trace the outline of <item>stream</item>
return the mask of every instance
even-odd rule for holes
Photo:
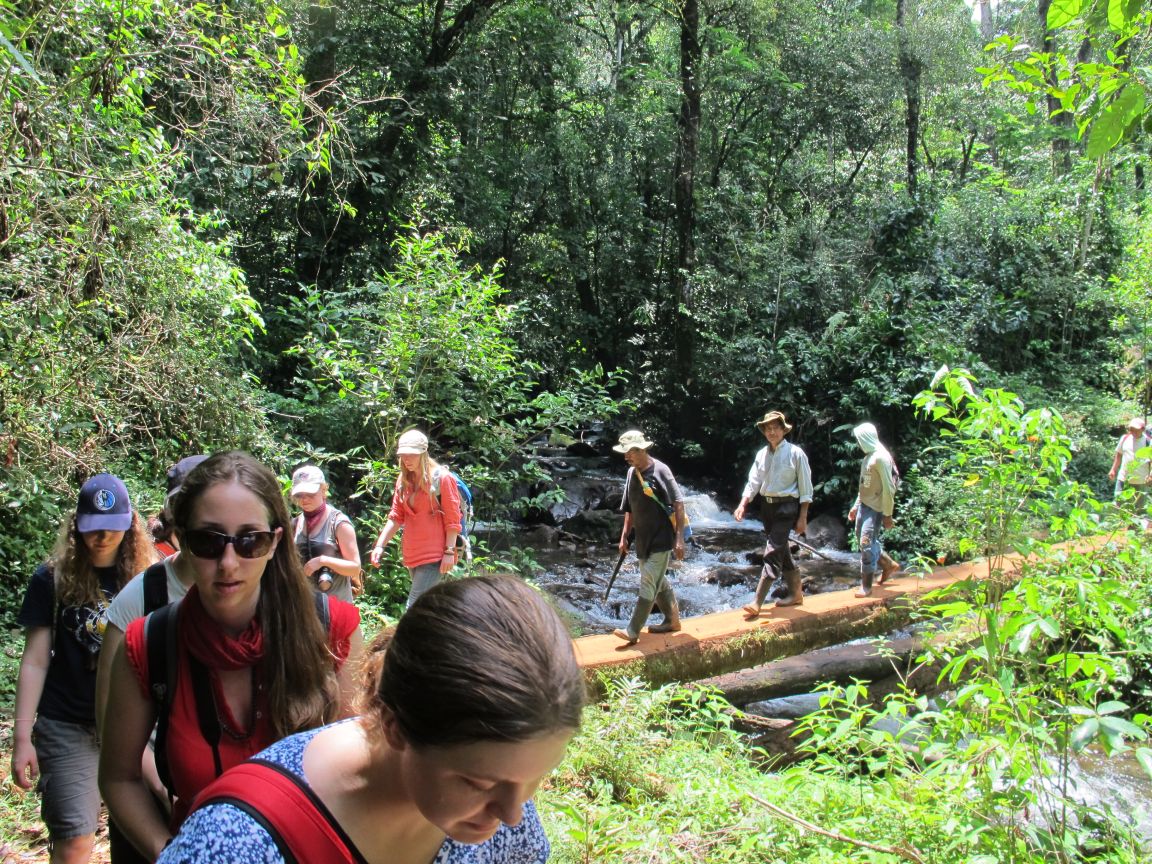
[[[760,571],[765,538],[758,517],[737,522],[728,510],[719,507],[713,495],[681,485],[694,540],[683,562],[674,562],[668,573],[685,618],[740,608],[751,599]],[[609,540],[592,541],[560,531],[556,541],[538,544],[513,541],[528,546],[542,569],[533,578],[577,624],[580,635],[601,634],[625,626],[636,601],[639,577],[634,553],[628,552],[607,600],[603,597],[619,555],[616,544],[619,522]],[[1108,757],[1090,751],[1079,756],[1071,772],[1073,796],[1085,803],[1127,814],[1141,836],[1152,839],[1152,782],[1131,752]],[[859,554],[841,549],[819,548],[816,553],[793,547],[793,555],[804,577],[805,595],[856,588],[859,577]],[[618,503],[624,473],[585,462],[568,470],[602,497],[603,505]],[[818,697],[808,693],[755,705],[755,712],[764,716],[796,716],[818,708]],[[573,516],[578,506],[560,515]],[[477,535],[486,533],[483,525],[477,526]],[[649,623],[661,620],[657,611]]]
[[[684,562],[673,561],[668,574],[679,602],[682,616],[696,616],[739,608],[750,601],[760,573],[764,539],[760,520],[750,517],[738,523],[729,512],[720,508],[712,495],[682,486],[695,545],[690,545]],[[580,621],[582,635],[605,633],[626,625],[637,598],[639,575],[635,555],[629,551],[606,602],[603,596],[619,554],[615,543],[587,544],[563,540],[558,548],[534,548],[533,553],[543,569],[534,580],[557,599],[561,607]],[[796,547],[792,552],[803,574],[806,594],[853,589],[858,581],[858,555],[844,550],[820,549],[822,557]]]

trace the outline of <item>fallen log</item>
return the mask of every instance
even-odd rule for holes
[[[719,689],[728,701],[738,706],[768,699],[815,691],[820,683],[848,684],[853,680],[872,681],[910,672],[914,661],[926,644],[923,638],[912,638],[837,646],[778,660],[751,668],[700,680],[697,684]]]

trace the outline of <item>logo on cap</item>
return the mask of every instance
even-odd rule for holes
[[[95,495],[93,499],[94,508],[102,512],[107,512],[112,510],[116,505],[117,500],[115,494],[111,491],[107,489],[100,489]]]

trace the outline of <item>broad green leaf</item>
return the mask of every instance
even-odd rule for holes
[[[1152,779],[1152,749],[1148,748],[1138,748],[1135,753],[1136,758],[1139,763],[1144,769],[1147,775]]]
[[[1124,89],[1092,124],[1086,153],[1091,158],[1097,158],[1112,150],[1121,140],[1132,119],[1144,114],[1145,100],[1144,88],[1131,80]]]
[[[1064,27],[1076,19],[1089,0],[1052,0],[1047,13],[1047,27],[1052,30]]]

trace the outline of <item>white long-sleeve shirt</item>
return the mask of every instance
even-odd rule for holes
[[[768,445],[757,452],[742,494],[742,499],[750,501],[759,493],[767,497],[796,497],[801,504],[813,501],[813,489],[810,469],[807,457],[803,450],[784,439],[773,453]]]

